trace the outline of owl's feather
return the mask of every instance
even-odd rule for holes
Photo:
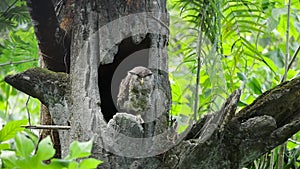
[[[119,88],[119,92],[117,101],[117,105],[122,109],[132,114],[141,115],[149,108],[151,92],[153,91],[154,84],[153,83],[152,71],[149,69],[144,67],[138,66],[140,67],[136,67],[129,71],[127,75],[122,81]]]
[[[170,109],[171,101],[170,85],[168,79],[168,74],[162,71],[154,69],[150,69],[143,67],[138,66],[134,68],[128,72],[127,76],[123,79],[119,87],[119,92],[117,100],[117,104],[120,109],[130,114],[136,115],[141,117],[146,122],[150,122],[154,120],[161,119],[165,117],[168,119],[168,113]],[[163,114],[164,117],[160,118]]]
[[[129,100],[128,99],[129,88],[127,87],[129,83],[130,78],[131,77],[127,75],[121,82],[119,88],[119,92],[117,98],[117,106],[121,108],[122,109],[124,109],[123,105],[124,105],[125,100]]]

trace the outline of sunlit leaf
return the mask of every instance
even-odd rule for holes
[[[89,140],[91,141],[85,142],[81,142],[75,141],[71,143],[70,148],[70,154],[69,158],[66,159],[73,159],[87,157],[91,155],[91,151],[92,147],[93,139]]]
[[[53,157],[55,153],[55,149],[53,148],[53,144],[52,144],[50,136],[48,136],[45,138],[39,143],[36,155],[37,158],[42,161],[45,160],[47,160]]]
[[[1,129],[0,134],[0,142],[2,142],[10,139],[14,137],[18,133],[16,132],[20,132],[24,130],[24,129],[25,128],[20,126],[25,125],[29,122],[26,120],[19,120],[17,121],[11,121],[9,122]]]
[[[79,167],[81,169],[92,169],[96,168],[99,164],[103,163],[103,161],[92,158],[87,158],[89,159],[83,159],[80,164]]]
[[[252,88],[253,93],[258,94],[258,95],[262,94],[261,84],[259,82],[256,78],[251,78],[249,81],[248,85],[250,88],[251,90]]]
[[[17,155],[22,157],[25,158],[31,156],[35,148],[35,147],[32,141],[29,139],[24,135],[19,133],[19,135],[18,133],[15,140],[16,142],[16,153]]]

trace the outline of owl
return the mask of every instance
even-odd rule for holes
[[[151,105],[151,95],[154,89],[154,79],[152,71],[146,67],[138,66],[129,71],[127,75],[122,81],[119,87],[119,92],[117,98],[117,105],[120,109],[124,110],[128,113],[142,117],[144,116],[146,112],[150,109]]]

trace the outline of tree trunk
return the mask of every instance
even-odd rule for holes
[[[168,82],[167,67],[168,16],[166,9],[166,2],[162,0],[139,1],[135,0],[119,1],[76,1],[68,0],[62,7],[63,14],[58,13],[60,2],[53,1],[56,11],[55,18],[57,22],[52,22],[53,32],[45,35],[39,32],[46,31],[38,24],[34,26],[39,40],[49,41],[48,48],[40,48],[43,54],[53,57],[51,61],[56,58],[60,59],[59,64],[66,73],[54,73],[62,70],[47,71],[43,69],[31,69],[20,74],[6,77],[6,81],[18,89],[38,99],[48,107],[53,121],[57,125],[70,126],[70,130],[60,130],[59,134],[62,156],[67,154],[70,143],[75,140],[85,141],[94,139],[93,156],[104,161],[100,168],[236,168],[242,167],[286,140],[300,129],[299,108],[300,82],[299,78],[283,84],[265,93],[250,105],[236,113],[237,104],[241,91],[234,92],[227,100],[219,112],[202,117],[196,124],[192,125],[183,133],[177,133],[177,122],[170,120],[168,113],[170,106],[170,87]],[[126,72],[136,66],[144,66],[152,69],[155,79],[155,89],[152,95],[151,103],[153,107],[148,113],[156,120],[143,123],[139,121],[138,117],[121,111],[116,104],[116,99],[120,82],[126,76]],[[65,41],[55,40],[56,35],[63,39],[71,35],[71,42],[69,47]],[[33,16],[44,11],[36,11],[32,7],[31,15],[33,20],[41,21]],[[40,6],[38,0],[28,0],[28,4]],[[57,51],[47,50],[52,47],[57,47],[53,43],[64,48]],[[54,12],[48,14],[53,17]]]

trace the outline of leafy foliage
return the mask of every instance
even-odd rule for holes
[[[275,0],[258,0],[252,1],[242,0],[232,1],[180,0],[168,1],[171,18],[169,53],[170,69],[172,84],[173,103],[172,114],[179,117],[189,117],[193,114],[192,109],[195,100],[199,100],[198,116],[204,113],[217,111],[228,94],[238,88],[244,89],[239,105],[240,109],[249,104],[262,93],[280,83],[285,71],[287,51],[292,57],[300,46],[299,26],[300,22],[299,12],[300,8],[299,1],[293,0],[291,4],[291,13],[289,17],[288,14],[288,6],[281,1]],[[271,166],[277,166],[277,153],[272,153],[267,155],[261,160],[248,167],[259,168],[268,168]],[[300,145],[294,143],[294,148],[287,148],[286,155],[287,159],[285,168],[296,166],[300,164],[296,159],[299,159],[298,146]],[[299,59],[296,58],[291,67],[287,73],[287,79],[291,79],[299,75]],[[289,41],[286,41],[287,27],[288,17],[290,18],[289,29]],[[200,90],[199,96],[195,94],[196,89],[199,84]],[[195,82],[198,77],[200,79],[199,83]],[[267,162],[270,165],[259,165]],[[288,62],[293,62],[290,56]],[[298,141],[298,134],[294,138]],[[197,69],[201,70],[197,75]],[[182,108],[177,108],[179,104]],[[290,47],[286,50],[286,46]]]
[[[6,124],[0,131],[0,155],[2,150],[10,149],[10,145],[11,144],[4,142],[11,139],[15,137],[18,131],[19,132],[20,132],[24,130],[24,128],[20,126],[28,124],[27,123],[27,120],[19,120],[17,121],[11,121]]]
[[[168,0],[171,23],[170,25],[169,64],[173,103],[172,112],[180,126],[185,124],[193,115],[193,106],[198,102],[197,112],[199,117],[203,113],[217,111],[228,94],[238,88],[243,88],[243,94],[239,104],[240,108],[249,104],[263,92],[280,83],[286,67],[285,57],[288,53],[292,57],[300,44],[300,8],[299,1],[292,0],[291,7],[291,15],[287,16],[288,6],[281,1],[275,0],[257,0],[253,1],[241,0],[230,1],[218,0]],[[38,49],[25,4],[23,0],[2,0],[0,4],[0,34],[5,38],[0,38],[0,79],[9,73],[19,72],[28,68],[37,66]],[[32,147],[37,145],[37,141],[34,135],[20,127],[26,121],[17,121],[13,124],[8,123],[0,133],[0,150],[6,150],[14,148],[7,140],[15,136],[16,132],[26,132],[30,139],[19,133],[15,139],[15,153],[6,160],[6,165],[18,165],[30,163],[40,167],[67,168],[94,168],[99,161],[93,159],[82,159],[78,164],[75,159],[90,156],[91,143],[74,142],[70,147],[70,155],[64,159],[52,159],[48,165],[41,161],[52,158],[53,150],[50,140],[46,139],[39,145],[37,153]],[[0,123],[7,121],[27,118],[27,108],[37,123],[38,118],[39,102],[30,99],[30,104],[26,105],[27,98],[0,80]],[[284,168],[299,168],[299,134],[296,134],[287,144]],[[248,168],[263,168],[278,167],[277,161],[279,154],[278,147],[272,152],[267,154],[248,166]],[[287,79],[291,79],[299,75],[300,60],[296,58],[287,74]],[[289,41],[286,41],[287,17],[290,17]],[[200,87],[200,93],[196,94],[196,87]]]
[[[87,142],[73,142],[70,147],[70,154],[64,159],[56,159],[52,157],[55,155],[55,150],[51,141],[50,136],[46,137],[38,143],[37,141],[37,137],[29,137],[35,134],[28,132],[26,133],[30,135],[26,135],[19,133],[25,130],[21,125],[25,125],[29,122],[26,120],[19,120],[17,121],[11,121],[6,124],[0,131],[0,153],[2,161],[2,168],[17,168],[21,169],[36,168],[63,169],[61,168],[70,169],[89,169],[96,168],[102,161],[91,158],[86,158],[91,155],[93,139]],[[10,142],[16,144],[12,146],[7,141],[14,138],[15,142]],[[7,152],[14,152],[10,156]],[[45,163],[48,159],[49,163]]]
[[[27,120],[18,120],[16,121],[11,121],[6,124],[0,131],[0,142],[1,142],[14,138],[17,132],[20,132],[24,130],[25,129],[20,126],[25,125],[27,124]]]
[[[26,137],[25,135],[18,133],[15,139],[16,143],[15,155],[8,156],[2,158],[3,162],[3,168],[16,168],[25,169],[32,168],[59,169],[63,168],[68,169],[89,169],[96,168],[102,161],[91,158],[86,158],[91,155],[92,144],[92,140],[85,142],[73,142],[70,147],[71,154],[64,159],[57,159],[53,158],[54,154],[55,154],[55,150],[51,141],[50,136],[46,137],[39,143],[37,147],[37,151],[35,153],[35,146],[32,140]],[[72,153],[76,152],[76,156],[72,155]],[[50,160],[49,164],[44,162]],[[80,160],[79,158],[85,158]]]
[[[0,34],[4,38],[0,38],[0,124],[10,120],[25,119],[28,115],[29,112],[33,115],[32,122],[37,122],[39,118],[38,116],[39,104],[37,100],[30,99],[29,103],[32,104],[26,104],[28,98],[23,94],[18,92],[10,86],[4,82],[3,78],[8,74],[23,71],[29,68],[37,66],[37,61],[38,53],[37,42],[34,35],[34,31],[31,25],[25,1],[17,0],[5,0],[0,2]]]
[[[22,24],[30,24],[30,18],[28,14],[28,10],[25,1],[17,0],[4,0],[0,2],[0,31],[13,29],[16,28]]]
[[[280,30],[285,24],[278,25],[280,19],[274,19],[274,17],[279,18],[286,13],[281,3],[274,1],[246,1],[242,0],[236,1],[200,1],[180,0],[182,1],[169,2],[171,17],[171,24],[174,28],[171,27],[171,34],[169,50],[171,73],[177,77],[184,75],[189,82],[179,86],[190,86],[189,90],[193,91],[194,84],[197,65],[197,58],[200,52],[201,60],[200,85],[202,89],[202,93],[200,93],[200,107],[206,106],[210,106],[209,102],[213,101],[214,95],[224,93],[228,93],[227,87],[230,92],[240,87],[244,87],[244,92],[243,99],[245,104],[251,103],[255,97],[279,83],[283,73],[283,66],[284,48],[275,48],[272,42],[279,46],[285,47],[283,39],[286,31]],[[293,31],[292,36],[295,37],[290,44],[294,44],[290,51],[292,55],[298,46],[295,39],[299,39],[299,34]],[[204,31],[201,50],[197,50],[199,46],[199,36]],[[297,72],[292,69],[288,73],[289,78],[295,77]],[[221,85],[221,90],[212,91],[214,85]],[[204,112],[208,109],[203,108],[200,112]],[[294,23],[289,25],[294,25],[298,25],[298,21]],[[274,36],[280,31],[280,36]],[[272,15],[280,11],[277,15]],[[178,19],[178,15],[183,16]],[[294,30],[294,26],[290,27]],[[222,85],[218,81],[222,81]],[[263,82],[261,80],[268,80]]]

